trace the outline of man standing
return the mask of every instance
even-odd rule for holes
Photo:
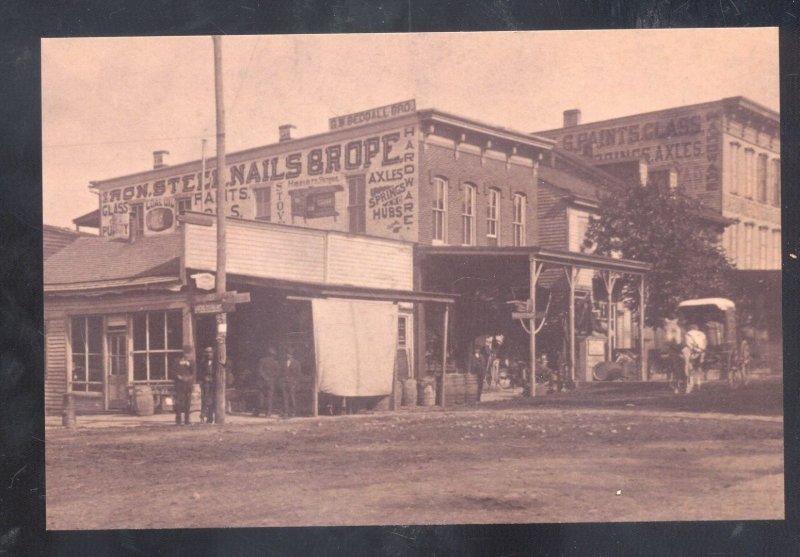
[[[295,397],[297,384],[300,378],[301,372],[301,363],[293,357],[293,348],[286,348],[286,356],[281,367],[281,386],[284,405],[284,409],[286,417],[293,417],[296,412],[296,404]]]
[[[203,360],[199,367],[199,379],[201,387],[202,405],[201,418],[201,422],[210,423],[214,423],[215,409],[216,369],[214,350],[212,347],[206,347],[204,351]]]
[[[252,415],[257,416],[264,409],[268,418],[272,413],[275,385],[279,375],[279,365],[275,348],[269,346],[266,356],[260,359],[258,364],[259,396],[258,404]]]
[[[485,349],[485,345],[483,346],[474,345],[467,367],[469,372],[477,375],[478,383],[478,401],[480,401],[485,383],[489,362],[488,356],[489,352]]]
[[[174,404],[176,425],[190,424],[190,405],[192,388],[195,381],[195,371],[194,364],[191,359],[191,355],[193,348],[190,346],[184,346],[182,358],[178,361],[178,369],[176,370],[174,382],[175,392],[175,400]]]

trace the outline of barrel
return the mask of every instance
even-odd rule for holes
[[[424,383],[420,383],[420,386],[418,396],[418,401],[420,405],[425,406],[435,406],[436,394],[435,384],[432,382],[426,382]]]
[[[149,386],[137,386],[134,391],[134,413],[138,416],[149,416],[154,414],[154,402],[152,390]]]
[[[416,379],[409,378],[403,382],[402,397],[402,406],[416,406],[417,402],[417,383]]]
[[[593,372],[594,379],[598,381],[609,381],[623,377],[623,369],[619,364],[612,362],[600,362],[594,367]]]
[[[201,388],[200,384],[193,384],[190,399],[190,420],[196,422],[200,420],[201,407],[202,403]]]
[[[449,373],[445,375],[445,390],[444,394],[446,406],[464,404],[465,398],[465,383],[464,374],[456,373]]]
[[[464,375],[465,385],[465,403],[470,404],[478,402],[478,393],[479,379],[477,374],[469,373]]]

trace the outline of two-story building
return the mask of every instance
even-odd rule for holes
[[[293,346],[308,373],[306,390],[313,400],[318,392],[347,396],[387,395],[398,359],[409,362],[401,372],[418,378],[437,367],[458,366],[473,337],[513,329],[519,333],[516,348],[524,359],[535,359],[535,336],[525,335],[522,325],[535,326],[548,317],[535,302],[544,295],[538,281],[543,265],[600,270],[609,278],[618,273],[645,274],[647,265],[539,246],[538,170],[556,142],[431,109],[419,111],[412,101],[331,119],[329,132],[295,139],[284,126],[277,143],[228,154],[225,185],[228,289],[250,294],[250,302],[234,305],[207,294],[216,268],[215,224],[217,177],[214,158],[167,166],[160,151],[155,154],[154,168],[135,174],[92,182],[90,188],[98,194],[99,210],[75,219],[83,226],[97,225],[99,237],[77,239],[45,263],[46,380],[47,408],[58,409],[63,392],[84,392],[83,405],[100,410],[124,406],[128,389],[137,385],[166,386],[184,345],[196,351],[213,344],[221,302],[230,313],[228,328],[229,353],[237,370],[253,370],[268,347]],[[513,320],[508,300],[529,300],[526,316]]]

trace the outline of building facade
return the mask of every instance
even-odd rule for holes
[[[656,175],[672,171],[677,179],[674,184],[701,202],[704,207],[736,222],[725,229],[722,242],[730,260],[743,270],[780,269],[781,237],[780,205],[781,201],[780,146],[779,114],[742,97],[733,97],[712,102],[686,106],[584,124],[580,124],[580,111],[571,110],[564,113],[564,128],[535,133],[556,140],[560,149],[585,157],[605,169],[617,161],[640,159],[646,163],[650,173]]]

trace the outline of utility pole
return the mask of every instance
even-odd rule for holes
[[[216,208],[217,222],[217,242],[216,293],[221,300],[226,291],[226,187],[225,132],[222,69],[222,61],[221,38],[218,34],[212,37],[214,52],[216,118],[217,158],[216,166],[217,174]],[[227,315],[224,310],[216,315],[217,325],[217,354],[215,404],[215,418],[217,424],[225,424],[226,398],[226,375],[227,357],[226,353]]]

